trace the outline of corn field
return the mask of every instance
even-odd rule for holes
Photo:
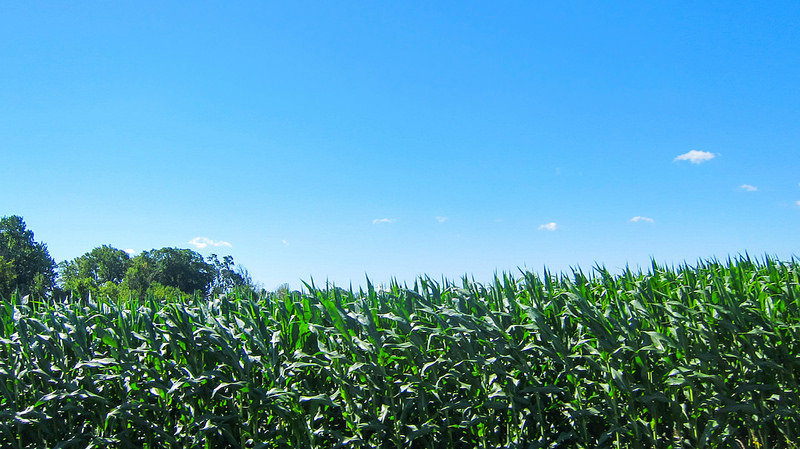
[[[64,303],[11,296],[0,308],[0,448],[26,448],[576,448],[615,447],[634,448],[797,448],[800,436],[800,263],[744,257],[725,262],[709,261],[669,269],[654,263],[646,272],[627,270],[616,276],[599,266],[590,273],[501,275],[485,286],[465,278],[458,282],[418,279],[414,285],[352,291],[308,284],[301,294],[182,299],[148,298],[142,301],[79,300]]]

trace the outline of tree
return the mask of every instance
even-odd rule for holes
[[[130,265],[125,274],[124,285],[142,297],[152,285],[156,283],[166,287],[173,287],[185,293],[191,294],[198,291],[206,295],[214,278],[214,267],[204,261],[201,255],[189,249],[166,248],[155,250],[145,251],[131,260]]]
[[[229,292],[235,288],[249,286],[253,283],[246,270],[242,267],[236,268],[233,261],[233,257],[229,255],[224,256],[221,262],[216,254],[212,254],[206,258],[208,263],[214,267],[214,278],[211,285],[210,295],[215,296]]]
[[[6,261],[4,257],[0,256],[0,299],[4,298],[8,298],[9,294],[14,288],[16,276],[14,265],[10,261]]]
[[[27,229],[22,217],[16,216],[0,218],[0,259],[4,262],[0,263],[0,272],[3,279],[0,283],[0,296],[7,298],[14,289],[19,289],[22,294],[32,294],[45,295],[51,291],[55,285],[56,271],[56,265],[49,253],[46,244],[35,241],[33,232]],[[13,277],[6,273],[10,271]]]
[[[109,283],[117,285],[121,283],[130,264],[130,256],[124,251],[106,244],[70,261],[64,261],[59,264],[59,282],[62,289],[68,292],[75,292],[83,298],[90,293],[96,296],[100,291],[100,287]]]

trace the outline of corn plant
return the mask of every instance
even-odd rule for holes
[[[466,278],[458,282],[420,278],[411,286],[393,283],[385,289],[346,290],[307,283],[303,292],[257,296],[235,293],[221,298],[149,298],[143,302],[97,298],[63,303],[12,296],[0,304],[0,446],[12,448],[282,448],[286,447],[423,448],[648,448],[759,447],[796,448],[800,435],[800,265],[797,261],[753,260],[746,256],[724,262],[714,260],[670,269],[653,263],[647,272],[627,270],[615,275],[599,265],[590,273],[501,275],[485,285]]]

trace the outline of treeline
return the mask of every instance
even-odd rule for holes
[[[140,297],[150,294],[160,297],[198,294],[215,296],[229,292],[236,288],[257,290],[246,269],[235,264],[232,256],[219,256],[213,254],[205,258],[195,251],[171,247],[149,250],[132,257],[126,252],[108,245],[102,245],[72,260],[57,263],[50,255],[46,243],[35,241],[33,232],[27,228],[22,217],[14,215],[0,219],[0,298],[7,298],[16,291],[23,295],[30,295],[60,299],[75,296],[83,298],[100,296],[113,298]]]

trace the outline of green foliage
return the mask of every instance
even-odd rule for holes
[[[0,255],[0,297],[4,296],[8,297],[15,286],[16,274],[14,264],[10,261],[6,261],[4,257]]]
[[[100,293],[101,286],[109,283],[117,285],[121,283],[130,264],[130,257],[125,251],[104,245],[70,261],[64,261],[59,264],[59,281],[61,289],[67,292],[73,292],[82,298],[86,298],[90,293],[93,297]],[[114,289],[105,288],[106,294]]]
[[[131,296],[131,292],[123,288],[122,283],[118,284],[110,281],[105,282],[105,283],[98,286],[98,290],[96,295],[93,294],[92,297],[101,298],[108,298],[114,300],[118,299],[123,300],[127,299]]]
[[[505,274],[486,287],[465,279],[459,284],[421,279],[413,286],[353,292],[330,288],[255,297],[234,294],[208,300],[151,289],[167,296],[130,302],[102,300],[46,304],[14,297],[0,305],[0,447],[213,447],[218,448],[347,447],[370,448],[588,448],[592,447],[669,448],[732,447],[797,448],[800,432],[800,264],[742,259],[724,265],[715,261],[671,271],[653,264],[652,272],[611,275],[600,267],[595,278],[576,270],[571,277],[523,273],[519,280]]]
[[[54,292],[56,276],[55,263],[49,255],[45,244],[36,242],[32,231],[27,230],[22,217],[13,216],[0,218],[0,297],[9,297],[16,288],[24,295],[31,293],[43,297],[52,292],[55,299],[63,299],[73,295],[83,299],[100,296],[113,299],[133,297],[142,298],[149,292],[158,296],[169,295],[201,294],[215,296],[229,292],[236,288],[244,288],[254,291],[253,283],[245,269],[235,267],[232,256],[224,256],[221,261],[214,253],[205,261],[201,255],[189,249],[165,248],[146,251],[132,259],[126,252],[108,245],[100,246],[70,261],[63,261],[58,266],[58,287]]]
[[[186,294],[192,294],[196,292],[207,293],[215,275],[214,266],[206,263],[201,255],[189,249],[163,248],[143,252],[132,259],[125,275],[123,286],[140,297],[144,296],[153,283],[157,283],[163,286],[172,287]]]
[[[241,288],[253,285],[252,281],[246,271],[242,269],[237,270],[233,261],[233,257],[228,255],[224,256],[221,262],[216,254],[212,254],[207,257],[207,261],[214,269],[214,275],[210,290],[211,297],[231,292],[236,288]]]
[[[33,232],[27,229],[25,222],[18,216],[0,217],[0,257],[4,261],[0,266],[0,296],[9,297],[13,289],[19,289],[23,296],[32,293],[39,296],[43,296],[49,293],[55,285],[56,265],[54,261],[50,256],[46,245],[35,241]]]
[[[154,282],[149,285],[146,294],[147,297],[174,300],[182,300],[191,296],[176,287],[163,285],[158,282]]]

